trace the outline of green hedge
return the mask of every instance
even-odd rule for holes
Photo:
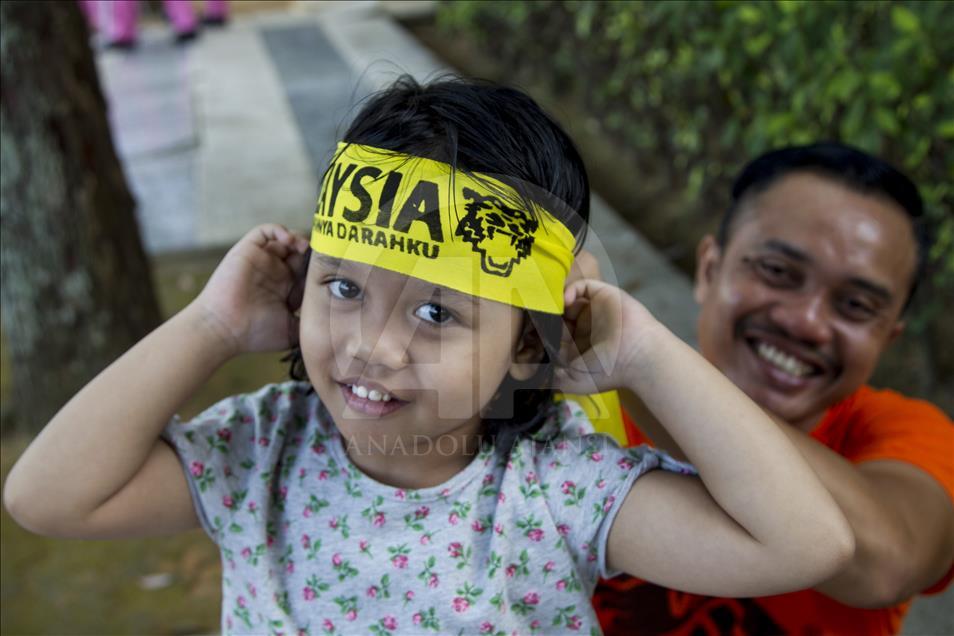
[[[883,156],[906,170],[918,182],[936,226],[937,240],[933,253],[932,297],[952,299],[954,287],[954,218],[952,214],[954,167],[954,4],[947,2],[557,2],[458,2],[442,3],[437,18],[442,27],[468,35],[518,77],[530,74],[547,82],[551,90],[582,96],[589,111],[638,158],[647,155],[666,164],[672,181],[696,197],[726,191],[727,181],[743,160],[775,146],[837,138]],[[921,320],[941,308],[938,300],[921,307]]]

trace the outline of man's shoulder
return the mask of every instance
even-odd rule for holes
[[[949,417],[939,408],[926,400],[910,397],[889,389],[879,389],[866,385],[861,387],[829,409],[818,429],[831,428],[841,426],[870,426],[880,424],[888,426],[900,424],[949,428],[954,424]]]

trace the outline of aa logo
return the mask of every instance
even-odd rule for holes
[[[509,207],[496,196],[485,196],[464,186],[462,193],[467,202],[465,206],[466,213],[457,226],[455,234],[471,244],[474,251],[481,255],[481,267],[487,273],[505,277],[510,275],[514,265],[530,255],[538,222],[532,218],[526,210]]]

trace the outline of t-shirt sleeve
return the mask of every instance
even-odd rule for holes
[[[697,474],[691,465],[676,461],[664,452],[644,446],[623,449],[610,437],[600,434],[584,434],[577,436],[562,436],[538,446],[534,457],[536,470],[547,494],[548,506],[559,531],[563,537],[585,581],[595,583],[597,576],[608,578],[620,573],[606,570],[606,547],[609,531],[622,503],[636,479],[651,470],[660,469],[690,475]]]
[[[182,463],[198,517],[203,528],[216,543],[220,543],[224,532],[242,532],[236,525],[236,512],[246,509],[249,513],[262,508],[270,496],[268,473],[277,461],[285,434],[284,422],[288,419],[282,411],[282,402],[288,401],[290,392],[282,385],[270,385],[255,393],[226,398],[186,423],[175,416],[162,433],[162,437],[174,450]]]
[[[914,465],[935,479],[946,492],[954,505],[954,423],[941,411],[927,402],[904,397],[892,391],[876,391],[865,388],[841,415],[848,431],[839,452],[854,464],[878,460],[896,460]],[[946,576],[923,593],[941,592],[954,578],[954,564]]]

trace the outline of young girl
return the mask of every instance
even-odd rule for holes
[[[109,367],[67,404],[27,450],[6,481],[5,504],[20,524],[39,533],[66,537],[109,538],[174,533],[201,525],[220,547],[224,565],[222,628],[226,633],[530,633],[599,630],[588,599],[597,578],[622,571],[674,588],[722,596],[767,595],[810,586],[832,574],[852,552],[852,537],[842,514],[796,451],[755,405],[625,293],[593,279],[563,285],[588,213],[588,185],[581,161],[567,135],[524,94],[474,81],[442,81],[423,87],[405,78],[368,103],[348,131],[327,171],[309,243],[278,225],[259,226],[234,245],[197,299]],[[592,430],[576,401],[553,402],[553,386],[570,394],[629,387],[653,410],[699,471],[646,448],[623,450]],[[293,375],[303,379],[224,400],[185,425],[172,416],[225,360],[245,352],[291,348]],[[570,329],[561,347],[561,315]]]

